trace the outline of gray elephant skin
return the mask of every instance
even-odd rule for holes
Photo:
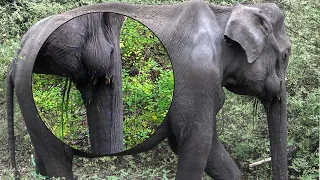
[[[70,21],[57,29],[46,41],[39,53],[33,68],[33,73],[48,74],[52,74],[69,77],[80,91],[86,108],[90,135],[91,153],[109,153],[122,151],[122,141],[123,137],[122,120],[122,104],[121,59],[119,43],[120,31],[124,17],[113,13],[94,13],[78,17]],[[26,34],[24,38],[28,39],[30,34],[39,32],[43,23],[50,21],[50,17],[34,25]]]
[[[71,163],[73,154],[90,157],[98,157],[71,148],[58,141],[44,126],[37,114],[32,97],[31,84],[32,68],[38,53],[42,45],[52,32],[62,24],[77,16],[93,12],[110,12],[117,13],[131,17],[141,22],[153,31],[164,45],[172,62],[174,74],[174,93],[171,105],[165,120],[154,134],[147,140],[133,149],[116,154],[108,155],[122,155],[142,152],[152,148],[168,136],[170,147],[178,156],[176,179],[187,180],[200,180],[205,172],[214,179],[240,179],[242,174],[219,140],[216,129],[216,115],[223,105],[225,99],[223,87],[235,93],[254,96],[260,99],[265,108],[268,123],[272,162],[272,179],[288,179],[287,149],[286,94],[285,75],[291,44],[285,31],[284,14],[277,5],[271,3],[247,5],[237,4],[231,7],[219,6],[201,1],[191,1],[173,5],[150,6],[146,5],[134,5],[122,3],[106,3],[87,6],[76,9],[54,17],[45,26],[45,30],[34,36],[36,43],[29,41],[22,46],[22,55],[25,61],[19,61],[14,70],[15,76],[11,78],[15,86],[18,101],[25,121],[33,143],[38,152],[50,148],[45,157],[47,161],[45,165],[47,175],[64,177],[72,179],[72,172]],[[32,42],[33,48],[28,47]],[[41,131],[35,129],[39,127]]]
[[[51,74],[68,77],[72,80],[80,91],[86,107],[88,119],[88,123],[90,135],[90,141],[92,153],[102,154],[122,151],[123,128],[121,118],[122,120],[121,71],[121,59],[119,43],[120,31],[124,17],[113,13],[94,13],[78,17],[59,27],[45,42],[37,56],[33,69],[33,73],[47,74]],[[8,94],[8,102],[9,141],[12,151],[15,149],[14,144],[12,118],[12,91],[9,89],[13,87],[12,81],[15,77],[15,69],[19,59],[15,59],[10,66],[7,80]],[[23,48],[25,42],[31,39],[33,34],[39,33],[42,29],[43,24],[48,23],[52,17],[48,17],[35,24],[22,38],[21,45]],[[36,155],[37,173],[46,174],[46,170],[42,164],[44,164],[41,152],[36,149]],[[35,146],[41,142],[34,141]],[[15,159],[13,154],[11,159]]]

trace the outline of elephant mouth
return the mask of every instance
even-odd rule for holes
[[[280,81],[279,86],[275,87],[275,86],[271,88],[266,86],[263,91],[265,91],[259,95],[261,96],[259,97],[258,97],[261,101],[262,103],[273,102],[281,102],[284,97],[282,97],[283,95],[281,94],[283,94],[281,90],[282,83]]]
[[[248,95],[257,97],[263,104],[265,103],[269,103],[279,101],[279,102],[282,101],[283,98],[280,90],[274,91],[275,90],[271,91],[266,88],[267,87],[261,88],[253,88],[247,85],[241,85],[236,87],[234,86],[226,86],[227,89],[232,92],[241,95]]]
[[[234,85],[229,85],[225,86],[228,90],[236,94],[243,95],[247,95],[254,96],[261,100],[261,101],[271,99],[268,97],[272,97],[272,99],[276,99],[274,98],[278,95],[273,96],[269,95],[270,93],[269,94],[266,88],[265,88],[261,85],[258,84],[260,83],[256,83],[255,85],[242,84]]]

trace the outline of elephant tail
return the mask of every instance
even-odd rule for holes
[[[14,86],[12,78],[14,69],[12,67],[15,65],[11,65],[7,74],[6,81],[6,106],[7,112],[8,132],[8,139],[9,149],[10,153],[11,165],[15,172],[15,178],[18,179],[19,179],[19,174],[16,165],[15,152],[15,148],[14,129],[14,103],[13,98],[14,94]]]
[[[74,155],[82,157],[93,158],[107,156],[117,156],[130,155],[137,154],[139,153],[148,151],[155,147],[162,141],[167,137],[169,136],[170,132],[170,121],[168,116],[168,114],[162,123],[156,131],[146,140],[142,143],[132,148],[121,152],[110,154],[104,155],[87,153],[76,149],[74,149]]]

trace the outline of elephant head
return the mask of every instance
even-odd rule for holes
[[[286,113],[286,96],[285,73],[287,67],[291,44],[285,30],[284,19],[284,15],[276,5],[272,4],[267,4],[251,6],[245,6],[237,4],[233,9],[229,18],[226,24],[224,36],[227,43],[233,52],[233,59],[227,71],[230,72],[226,78],[224,86],[229,90],[238,94],[253,95],[260,99],[264,106],[267,115],[272,157],[273,176],[277,179],[287,178],[287,136]]]

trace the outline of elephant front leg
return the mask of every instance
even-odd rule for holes
[[[187,127],[182,130],[180,135],[177,141],[178,143],[178,165],[176,177],[177,180],[201,180],[203,176],[204,171],[208,157],[211,148],[212,136],[211,128],[204,124],[194,123]]]
[[[213,135],[211,148],[207,163],[205,170],[206,173],[211,177],[216,180],[220,179],[227,180],[237,180],[241,179],[241,173],[239,169],[232,159],[229,154],[225,149],[218,137],[216,130]]]

